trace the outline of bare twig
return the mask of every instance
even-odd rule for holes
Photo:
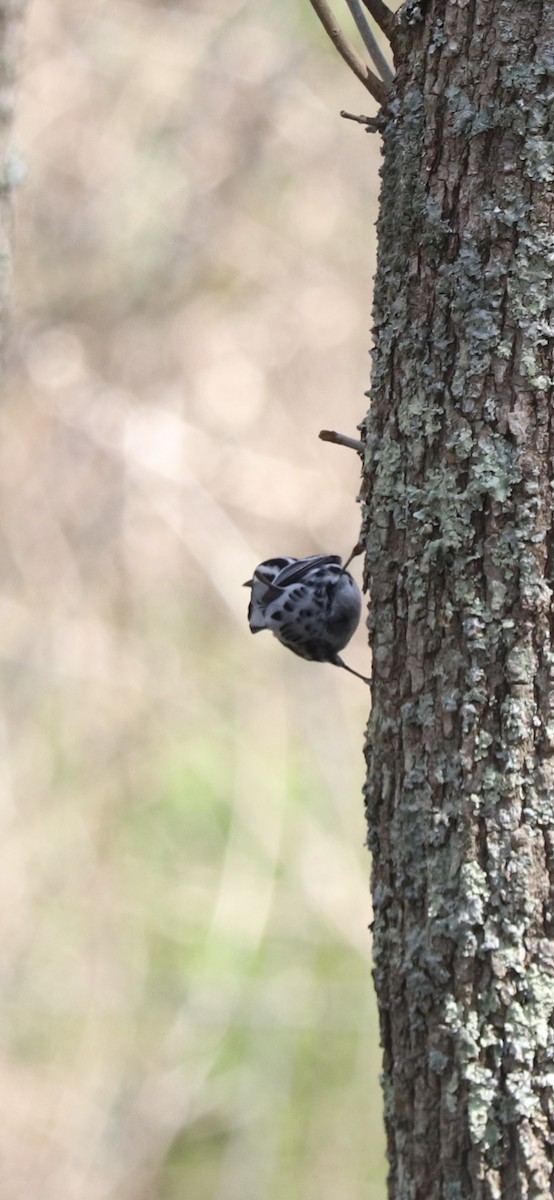
[[[364,444],[361,440],[352,438],[347,435],[341,434],[335,431],[329,430],[321,430],[318,437],[322,440],[354,449],[359,453],[363,453],[365,448]]]
[[[363,11],[359,0],[345,0],[372,61],[384,82],[390,86],[394,77],[393,72],[379,45]]]
[[[395,15],[388,7],[384,0],[364,0],[364,4],[380,29],[382,30],[390,41],[393,34],[395,23]]]
[[[381,79],[364,63],[341,30],[326,0],[310,0],[311,5],[338,52],[353,72],[379,104],[383,104],[387,96],[387,88]]]
[[[379,116],[375,117],[369,117],[362,114],[358,115],[349,112],[345,110],[341,110],[339,115],[343,118],[356,122],[365,126],[366,132],[379,132],[381,129],[381,119]]]

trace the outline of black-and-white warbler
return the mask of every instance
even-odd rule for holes
[[[268,628],[284,646],[306,660],[333,663],[371,684],[369,679],[346,665],[338,653],[348,642],[357,628],[361,613],[361,595],[357,583],[346,569],[353,555],[343,567],[340,555],[314,555],[306,558],[278,557],[263,562],[254,571],[253,578],[244,585],[252,589],[247,616],[252,634]]]

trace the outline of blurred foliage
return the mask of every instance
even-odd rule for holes
[[[3,935],[4,1118],[0,1149],[5,1196],[102,1200],[274,1200],[380,1199],[384,1194],[376,1018],[370,979],[368,863],[364,845],[361,748],[368,692],[345,672],[295,659],[269,637],[250,639],[242,584],[258,560],[276,553],[349,552],[358,534],[356,455],[317,441],[321,426],[352,433],[365,410],[379,146],[358,127],[341,122],[338,109],[366,110],[372,103],[327,45],[305,0],[224,0],[207,5],[197,0],[61,0],[29,8],[16,140],[28,174],[18,196],[13,340],[7,392],[0,415],[1,589],[0,651],[4,685],[0,889]],[[347,661],[368,669],[363,629]]]

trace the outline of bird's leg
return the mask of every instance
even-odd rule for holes
[[[343,566],[343,571],[347,570],[348,566],[355,557],[363,553],[365,549],[365,545],[362,541],[358,541],[352,551],[350,555],[346,561]]]
[[[370,687],[372,683],[372,678],[363,675],[347,665],[337,653],[334,660],[334,664],[341,667],[362,680]]]

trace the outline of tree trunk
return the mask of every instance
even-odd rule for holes
[[[27,0],[0,0],[0,368],[2,361],[9,325],[11,294],[11,275],[13,228],[12,215],[12,191],[20,171],[11,143],[11,134],[14,114],[15,90],[21,47],[22,20]]]
[[[369,843],[373,853],[375,979],[381,1018],[391,1197],[397,1200],[508,1200],[551,1196],[554,1125],[554,861],[554,764],[552,568],[554,249],[554,1],[541,0],[408,0],[398,19],[395,42],[398,76],[384,119],[384,154],[375,303],[375,352],[364,484],[367,576],[371,597],[374,698],[367,743]]]

